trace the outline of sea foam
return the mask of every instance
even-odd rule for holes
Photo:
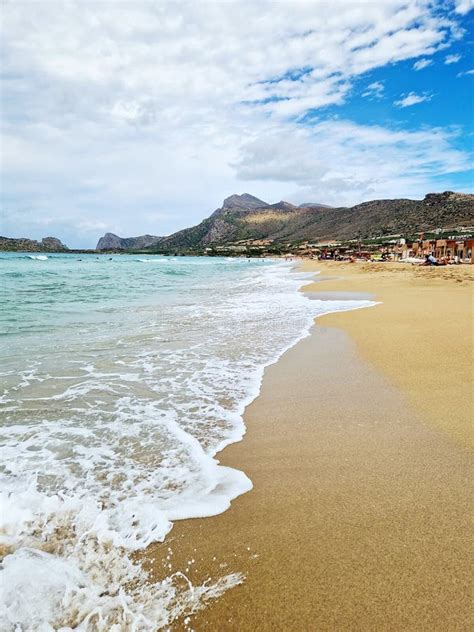
[[[130,553],[165,539],[176,519],[211,516],[225,511],[235,497],[250,490],[253,484],[243,472],[220,465],[215,455],[228,444],[240,440],[246,432],[242,417],[245,407],[258,395],[264,369],[309,332],[315,315],[368,306],[370,301],[310,301],[297,290],[309,276],[291,271],[288,265],[279,263],[179,258],[175,261],[156,258],[160,266],[136,266],[134,257],[121,257],[111,262],[85,257],[81,263],[64,256],[47,261],[40,277],[32,269],[19,289],[9,276],[6,306],[14,314],[23,311],[29,326],[21,330],[6,318],[6,359],[1,376],[6,385],[0,401],[5,418],[0,435],[2,505],[0,531],[6,555],[2,570],[2,629],[156,630],[167,626],[178,617],[194,612],[208,601],[244,579],[240,574],[226,575],[216,582],[195,587],[183,573],[163,573],[162,581],[150,584],[143,570],[131,561]],[[179,267],[186,276],[171,274]]]

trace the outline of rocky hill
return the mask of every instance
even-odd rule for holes
[[[219,213],[222,209],[238,209],[247,210],[260,208],[270,206],[265,202],[256,197],[246,193],[241,195],[235,194],[225,199],[221,209],[217,209],[215,213]]]
[[[123,238],[111,233],[107,233],[97,242],[96,250],[118,250],[141,249],[153,246],[159,243],[164,238],[158,236],[146,235],[135,237]]]
[[[255,240],[270,239],[276,242],[300,240],[318,241],[332,239],[370,238],[399,233],[409,235],[438,228],[452,228],[462,225],[474,225],[474,195],[445,192],[440,194],[427,194],[423,200],[377,200],[350,207],[331,208],[322,205],[298,207],[283,201],[276,204],[247,207],[241,203],[244,196],[232,196],[225,201],[222,207],[198,225],[178,232],[161,240],[159,246],[165,248],[199,248],[250,239]]]
[[[398,199],[376,200],[349,207],[334,208],[320,204],[309,203],[297,206],[285,201],[269,204],[248,194],[230,196],[206,219],[196,226],[179,231],[167,237],[146,236],[134,238],[121,238],[109,233],[99,240],[97,249],[154,249],[162,251],[178,250],[201,250],[212,245],[224,245],[244,240],[271,240],[276,243],[301,240],[320,241],[335,239],[369,238],[395,234],[411,235],[440,228],[455,228],[459,225],[474,225],[474,195],[446,191],[442,193],[430,193],[422,200]]]
[[[16,251],[39,252],[63,252],[68,250],[68,247],[61,242],[58,238],[52,237],[46,237],[41,240],[41,242],[25,238],[9,238],[0,236],[0,250],[5,251]]]

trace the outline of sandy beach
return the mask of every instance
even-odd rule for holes
[[[324,324],[344,329],[356,343],[359,354],[378,369],[407,397],[419,416],[429,423],[445,431],[462,444],[472,446],[473,401],[472,397],[473,367],[474,295],[473,290],[474,273],[471,266],[423,267],[399,264],[355,264],[332,262],[305,262],[303,269],[321,271],[320,279],[306,288],[315,298],[327,289],[333,292],[348,290],[369,293],[381,304],[374,310],[355,311],[350,314],[333,314],[323,317]]]
[[[165,543],[149,546],[145,561],[155,580],[165,575],[166,556],[171,555],[173,570],[181,570],[195,583],[233,571],[245,573],[245,581],[185,623],[176,624],[175,629],[245,632],[279,630],[468,630],[473,626],[470,605],[471,482],[472,360],[472,275],[470,267],[428,269],[396,264],[349,264],[306,262],[303,269],[320,273],[318,280],[304,289],[317,298],[330,298],[331,293],[352,292],[372,295],[380,306],[318,318],[310,336],[300,342],[265,372],[261,395],[245,410],[247,433],[242,442],[227,447],[219,456],[222,463],[246,471],[255,489],[235,500],[228,511],[213,518],[177,522]]]

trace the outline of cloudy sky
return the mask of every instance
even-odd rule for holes
[[[474,66],[472,53],[474,0],[412,0],[267,2],[262,0],[248,2],[72,1],[3,1],[1,114],[2,122],[0,235],[40,238],[48,234],[60,237],[71,247],[91,247],[106,230],[122,235],[167,234],[200,221],[232,193],[249,192],[268,201],[319,202],[334,205],[351,205],[368,199],[394,197],[423,197],[426,192],[447,190],[473,191],[472,155],[474,132],[472,124]]]

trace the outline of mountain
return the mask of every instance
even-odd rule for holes
[[[222,209],[235,209],[240,208],[246,210],[268,206],[267,203],[249,194],[245,193],[240,195],[235,194],[225,199],[222,206]]]
[[[266,239],[293,224],[306,211],[288,202],[283,201],[273,204],[269,204],[249,194],[245,193],[241,195],[233,195],[225,199],[222,206],[212,213],[212,215],[196,226],[179,231],[161,240],[159,248],[164,250],[197,249],[217,244],[221,245],[226,243],[249,239],[254,240]]]
[[[107,233],[97,242],[96,250],[118,250],[141,249],[157,245],[164,237],[149,235],[144,235],[136,237],[122,238],[112,233]]]
[[[61,242],[58,238],[52,237],[46,237],[41,240],[41,242],[25,238],[9,238],[0,236],[0,251],[17,251],[40,252],[60,252],[67,251],[68,247]]]
[[[423,200],[397,199],[374,200],[351,207],[341,207],[335,208],[320,204],[309,203],[297,206],[285,201],[269,204],[249,194],[233,195],[225,199],[221,207],[197,225],[177,232],[167,237],[146,236],[131,238],[121,238],[110,233],[101,238],[97,246],[97,250],[132,249],[147,249],[165,252],[174,251],[201,251],[205,248],[216,245],[226,245],[245,240],[269,240],[277,244],[295,241],[322,241],[336,239],[370,238],[396,234],[408,236],[441,228],[448,229],[464,225],[474,225],[474,195],[447,191],[443,193],[428,193]]]
[[[200,249],[214,245],[222,245],[244,240],[271,240],[277,243],[291,241],[368,238],[394,234],[413,235],[421,231],[425,232],[439,228],[455,228],[459,225],[474,225],[474,195],[446,191],[442,193],[430,193],[422,200],[394,199],[369,201],[352,207],[296,206],[283,201],[270,205],[247,194],[227,198],[222,206],[209,217],[196,226],[182,230],[161,240],[158,247],[163,250],[182,249]],[[250,205],[245,204],[250,197]]]
[[[449,229],[462,225],[474,225],[474,195],[447,191],[443,193],[428,193],[423,200],[398,199],[390,200],[376,200],[360,204],[350,208],[329,208],[315,213],[312,220],[303,226],[295,226],[291,233],[292,239],[345,239],[378,237],[393,234],[400,234],[408,236],[441,228]]]

